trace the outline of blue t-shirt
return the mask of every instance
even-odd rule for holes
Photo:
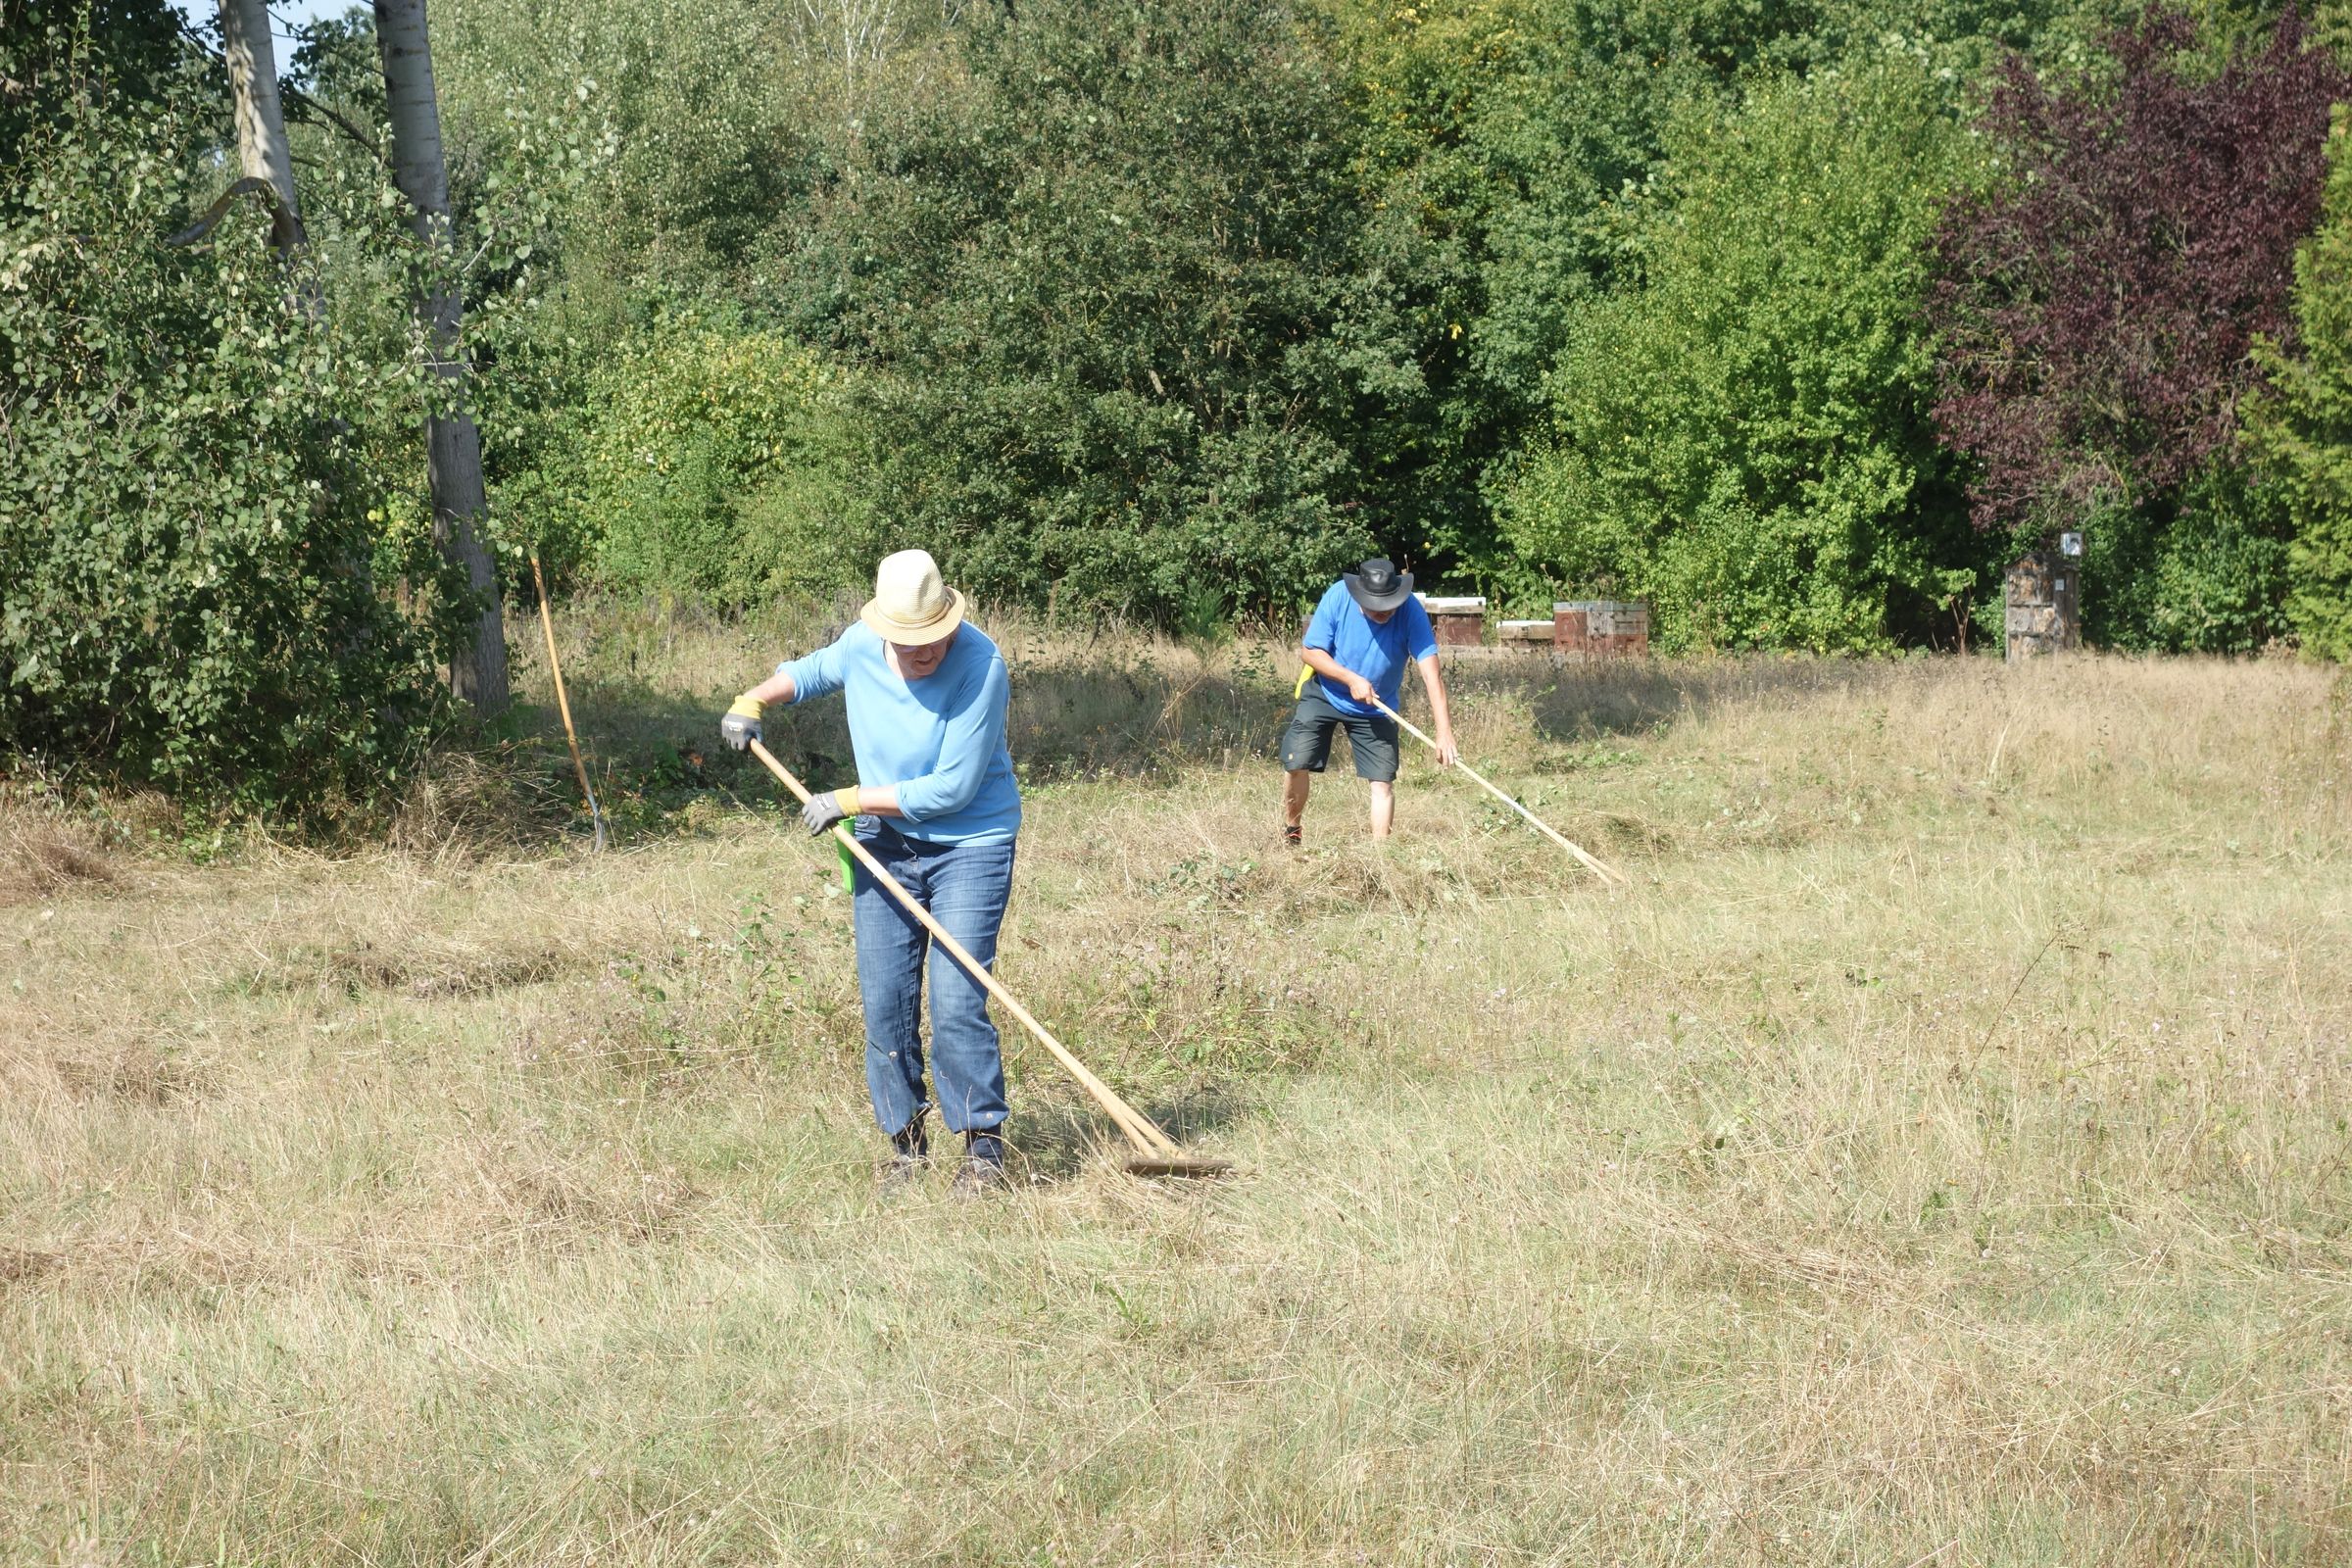
[[[1315,609],[1303,640],[1303,647],[1324,652],[1342,667],[1368,679],[1391,709],[1399,709],[1402,674],[1408,662],[1437,654],[1435,630],[1419,599],[1409,596],[1384,623],[1374,623],[1358,606],[1344,580],[1331,585]],[[1378,710],[1355,703],[1341,684],[1319,674],[1315,677],[1322,695],[1340,713],[1365,717]]]
[[[895,788],[904,816],[891,824],[909,838],[943,844],[1011,843],[1020,824],[1021,803],[1004,734],[1009,688],[1006,666],[995,644],[968,621],[962,624],[938,668],[910,683],[890,669],[883,638],[859,621],[832,644],[777,667],[794,681],[795,703],[843,691],[860,788]]]

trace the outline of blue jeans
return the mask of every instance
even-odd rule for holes
[[[987,1014],[985,991],[859,862],[855,864],[854,918],[858,971],[865,1018],[867,1082],[875,1119],[883,1133],[895,1136],[929,1107],[920,1026],[924,965],[928,956],[932,1018],[931,1064],[946,1124],[952,1133],[990,1129],[1004,1122],[1007,1107],[999,1033]],[[1010,895],[1014,844],[956,845],[929,843],[904,836],[885,820],[868,817],[859,821],[856,837],[973,957],[993,970],[999,931]]]

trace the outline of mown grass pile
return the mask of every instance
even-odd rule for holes
[[[1203,1188],[1133,1181],[1042,1052],[1008,1035],[1025,1187],[1000,1202],[875,1199],[846,917],[830,862],[710,739],[714,706],[809,629],[682,627],[610,613],[570,639],[575,696],[622,833],[619,853],[592,858],[536,805],[507,824],[444,800],[398,851],[339,859],[258,848],[204,868],[114,852],[84,829],[12,816],[0,1121],[0,1560],[107,1563],[1595,1562],[2336,1562],[2352,1551],[2352,719],[2342,676],[2278,663],[1739,662],[1554,672],[1543,662],[1465,662],[1452,676],[1467,754],[1638,883],[1611,895],[1462,782],[1411,761],[1390,850],[1361,842],[1361,789],[1336,773],[1315,796],[1303,854],[1277,851],[1271,747],[1290,671],[1277,649],[1077,644],[1007,623],[1030,805],[1002,975],[1096,1067],[1242,1176]],[[847,757],[836,713],[771,725],[778,753],[824,784]]]

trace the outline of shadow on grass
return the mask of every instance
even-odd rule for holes
[[[1623,660],[1556,662],[1546,655],[1492,651],[1449,659],[1445,676],[1459,706],[1473,705],[1485,694],[1525,706],[1541,738],[1560,744],[1655,733],[1686,717],[1704,717],[1725,709],[1785,706],[1791,700],[1883,685],[1902,666],[1889,661],[1808,659],[1757,656],[1690,661]]]
[[[988,625],[1013,667],[1007,741],[1024,782],[1100,778],[1164,782],[1192,766],[1272,765],[1298,668],[1294,647],[1250,640],[1200,651],[1131,632],[1081,640],[1009,614]],[[566,665],[576,721],[612,829],[623,842],[696,831],[723,812],[789,805],[757,760],[724,749],[716,724],[733,692],[770,667],[774,650],[816,646],[847,620],[839,605],[821,624],[628,612],[608,606],[567,632],[577,645]],[[1489,649],[1448,653],[1446,675],[1459,710],[1491,706],[1522,715],[1531,742],[1560,745],[1656,733],[1684,716],[1883,682],[1896,666],[1883,662],[1759,658],[1556,663],[1548,655]],[[826,701],[768,713],[767,745],[811,789],[846,782],[855,767],[842,704]],[[568,797],[561,732],[552,706],[536,710],[521,723],[549,761],[549,787]],[[1408,693],[1408,714],[1424,706]]]
[[[1052,1099],[1030,1096],[1028,1104],[1015,1106],[1012,1143],[1034,1176],[1051,1182],[1071,1178],[1097,1157],[1123,1160],[1135,1151],[1106,1113],[1090,1100],[1055,1094]],[[1134,1100],[1136,1106],[1180,1145],[1189,1147],[1200,1138],[1237,1123],[1249,1112],[1249,1100],[1236,1088],[1209,1084]]]
[[[1192,764],[1272,759],[1290,703],[1279,687],[1203,670],[1194,674],[1110,665],[1097,671],[1057,666],[1024,670],[1016,676],[1006,738],[1024,783],[1073,778],[1166,779]],[[716,809],[783,800],[784,792],[755,758],[726,749],[716,734],[726,698],[698,699],[634,683],[573,679],[572,708],[596,786],[616,835],[624,840],[676,832],[675,815],[706,796]],[[844,710],[836,700],[769,711],[764,723],[766,746],[811,789],[830,788],[853,777],[855,764]],[[559,721],[552,709],[535,711],[527,721],[568,772]]]
[[[1007,739],[1024,779],[1161,777],[1187,765],[1272,760],[1293,701],[1288,683],[1205,669],[1191,673],[1115,662],[1098,670],[1050,665],[1016,673]],[[1545,658],[1450,661],[1446,679],[1463,706],[1490,695],[1526,709],[1542,738],[1561,742],[1655,732],[1687,714],[1702,716],[1723,708],[1883,682],[1890,666],[1878,663],[1759,659],[1692,663],[1627,662],[1555,665]],[[693,700],[645,687],[598,684],[574,699],[583,738],[609,768],[639,774],[655,787],[768,792],[768,778],[756,760],[721,747],[715,731],[725,699]],[[769,712],[765,725],[768,748],[813,788],[828,785],[851,768],[851,744],[841,704],[822,702]]]

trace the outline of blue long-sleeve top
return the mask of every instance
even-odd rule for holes
[[[1005,843],[1015,838],[1021,818],[1020,798],[1004,735],[1009,689],[1006,666],[996,644],[969,622],[962,623],[939,667],[911,683],[891,670],[882,638],[859,621],[830,645],[777,667],[793,680],[795,704],[835,692],[843,692],[860,788],[895,788],[904,818],[893,824],[907,837],[935,843]]]

